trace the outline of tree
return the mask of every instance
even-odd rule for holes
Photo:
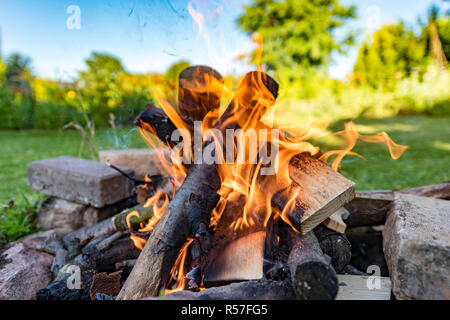
[[[29,95],[32,93],[30,84],[31,76],[30,66],[31,64],[31,59],[18,53],[12,53],[7,57],[6,62],[6,75],[5,73],[6,80],[6,84],[11,87],[12,87],[13,91],[18,92]]]
[[[413,68],[420,68],[424,66],[424,58],[426,55],[426,39],[423,37],[416,37],[412,31],[406,29],[403,23],[384,25],[367,39],[359,49],[357,60],[354,67],[354,72],[361,74],[364,80],[373,87],[377,87],[381,84],[389,87],[395,83],[395,79],[409,74]]]
[[[89,70],[81,72],[76,82],[79,87],[80,87],[83,98],[90,107],[114,107],[121,103],[121,94],[119,76],[125,72],[120,60],[117,58],[108,54],[103,53],[93,52],[90,57],[85,60]]]
[[[345,46],[353,43],[353,36],[348,32],[340,41],[333,36],[333,32],[344,24],[348,19],[355,18],[355,6],[342,6],[339,0],[286,0],[282,1],[272,0],[253,0],[251,4],[245,8],[245,13],[239,17],[238,22],[240,28],[249,33],[258,32],[262,37],[264,42],[262,54],[262,62],[270,69],[280,72],[287,72],[293,80],[301,71],[320,68],[327,65],[330,60],[331,51],[336,50],[342,52]]]

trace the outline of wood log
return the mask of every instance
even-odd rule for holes
[[[294,208],[288,212],[289,221],[296,230],[304,234],[310,231],[322,222],[345,204],[352,200],[355,195],[354,183],[333,170],[325,163],[315,158],[307,153],[303,153],[293,157],[289,164],[289,171],[292,182],[291,191],[300,187],[300,192],[296,198]],[[275,194],[272,198],[272,206],[281,212],[286,205],[289,199],[290,191],[282,191]]]
[[[344,221],[348,228],[363,226],[371,226],[384,224],[386,218],[386,214],[390,207],[393,199],[393,192],[390,190],[376,190],[372,191],[357,191],[355,197],[352,201],[345,205],[345,207],[350,213]]]
[[[123,260],[134,259],[138,256],[140,252],[135,246],[132,240],[128,237],[116,240],[115,237],[110,236],[98,239],[84,248],[82,253],[69,262],[59,270],[58,274],[54,281],[44,288],[39,291],[35,297],[39,300],[90,300],[89,292],[93,277],[96,272],[107,271],[114,270],[115,263]],[[80,277],[80,288],[73,288],[67,285],[69,278],[74,275],[75,268],[79,268],[78,270]]]
[[[102,221],[94,225],[85,227],[72,232],[64,236],[62,240],[65,247],[67,248],[71,247],[75,243],[80,247],[93,238],[109,235],[119,231],[128,229],[126,219],[129,214],[134,211],[138,212],[140,216],[132,216],[129,221],[131,226],[135,226],[147,221],[153,216],[153,206],[145,207],[144,202],[131,208],[124,210],[110,218]]]
[[[349,217],[343,220],[349,228],[363,226],[371,226],[384,224],[386,219],[386,214],[390,208],[394,197],[394,193],[404,193],[427,197],[435,198],[439,199],[450,200],[450,182],[444,182],[444,183],[422,186],[392,191],[393,190],[380,190],[358,191],[356,193],[355,199],[344,206],[350,212]]]
[[[331,216],[324,220],[323,224],[328,228],[338,232],[340,233],[344,233],[346,229],[347,226],[343,219],[349,218],[348,217],[350,213],[343,207],[342,207],[332,214]]]
[[[247,281],[225,285],[224,286],[209,288],[203,290],[199,292],[187,291],[179,291],[167,295],[162,299],[167,300],[230,300],[295,300],[296,297],[292,287],[290,281],[269,281],[264,279],[257,281]],[[142,300],[155,300],[161,298],[147,297]]]
[[[146,296],[157,296],[160,290],[164,288],[169,278],[171,270],[181,248],[190,236],[199,236],[204,233],[210,221],[210,214],[217,204],[219,197],[216,192],[220,187],[221,183],[216,163],[208,164],[208,159],[203,159],[201,164],[195,163],[191,165],[185,180],[168,207],[164,215],[155,227],[136,264],[118,296],[118,299],[139,299]],[[278,86],[273,79],[261,72],[250,72],[244,78],[238,88],[237,93],[230,104],[214,127],[222,132],[229,128],[236,128],[240,126],[240,121],[247,121],[252,113],[252,108],[255,104],[254,99],[260,97],[263,90],[270,91],[274,102],[277,95]],[[236,108],[240,109],[240,115],[245,118],[234,119]],[[204,149],[214,141],[204,143]],[[265,105],[268,109],[271,105]],[[262,79],[262,83],[257,81]]]
[[[337,232],[328,228],[323,224],[321,224],[315,228],[314,232],[319,242],[321,248],[323,252],[331,258],[331,263],[334,268],[336,272],[340,272],[350,263],[351,257],[351,245],[345,234]]]
[[[207,66],[193,66],[183,70],[179,76],[178,101],[178,107],[180,114],[190,118],[195,121],[202,121],[208,112],[215,109],[219,109],[223,88],[223,78],[217,71]]]
[[[419,196],[437,198],[437,199],[450,200],[450,181],[448,181],[443,183],[423,186],[416,187],[404,189],[395,192],[411,194]]]
[[[137,127],[141,128],[157,136],[163,143],[172,148],[180,142],[178,141],[172,141],[172,134],[177,128],[163,110],[150,103],[146,107],[138,116],[135,120],[134,123]],[[191,119],[187,117],[183,116],[181,118],[187,126],[193,130],[193,123]]]
[[[283,241],[288,241],[292,248],[289,255],[287,263],[291,274],[292,285],[298,299],[305,300],[315,300],[334,299],[338,291],[338,282],[336,273],[329,261],[325,258],[318,241],[313,232],[309,232],[305,234],[298,233],[288,226],[283,225],[282,231],[279,233],[284,237]]]
[[[212,244],[212,249],[207,258],[208,262],[205,267],[203,281],[205,287],[216,286],[235,281],[252,280],[256,280],[263,277],[265,252],[267,251],[266,241],[272,236],[264,224],[263,218],[258,215],[252,216],[253,224],[243,227],[233,227],[239,217],[242,217],[246,199],[246,197],[235,192],[235,194],[230,196],[228,201],[223,211],[215,231]]]

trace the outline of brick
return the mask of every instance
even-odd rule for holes
[[[387,219],[383,231],[383,248],[388,267],[394,294],[397,299],[450,299],[450,205],[450,201],[436,199],[404,194],[396,193],[392,209],[388,213]]]
[[[165,155],[168,160],[168,149],[128,149],[126,150],[104,150],[99,152],[99,160],[104,163],[108,161],[112,164],[120,166],[125,166],[134,170],[137,178],[144,179],[146,174],[155,174],[164,173],[165,171],[159,159],[158,155]]]
[[[100,208],[110,204],[113,204],[130,196],[134,183],[116,171],[101,163],[88,160],[65,156],[60,157],[42,160],[29,163],[27,169],[29,186],[33,189],[63,199]],[[124,171],[131,175],[135,174],[133,170],[125,167],[119,167]]]

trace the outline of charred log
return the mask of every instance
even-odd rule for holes
[[[326,227],[322,224],[321,224],[313,230],[319,242],[321,248],[323,252],[331,258],[331,263],[334,268],[338,273],[342,271],[350,262],[351,258],[351,245],[345,234],[340,233],[330,229]]]
[[[287,263],[291,274],[292,285],[298,299],[305,300],[317,300],[334,299],[338,291],[338,281],[336,273],[334,269],[324,255],[317,239],[313,232],[309,232],[304,235],[295,232],[289,226],[283,225],[283,231],[279,234],[284,236],[283,240],[291,244],[291,248]]]

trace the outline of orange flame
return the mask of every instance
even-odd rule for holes
[[[273,213],[276,219],[280,217],[292,226],[287,214],[295,207],[296,200],[302,190],[293,186],[289,173],[289,162],[295,155],[305,152],[314,155],[319,154],[319,148],[311,143],[312,139],[324,136],[326,125],[316,128],[311,123],[295,128],[280,127],[281,135],[273,127],[275,108],[275,98],[265,84],[265,75],[261,71],[262,39],[261,35],[254,35],[254,41],[259,45],[256,54],[258,71],[245,76],[241,81],[228,107],[224,110],[212,109],[202,120],[202,138],[204,143],[208,137],[207,133],[210,128],[222,131],[227,128],[240,129],[235,132],[229,147],[224,140],[224,151],[218,146],[216,153],[222,156],[228,151],[234,150],[233,159],[226,159],[217,166],[222,185],[218,191],[220,199],[211,216],[211,226],[217,224],[228,203],[244,201],[245,205],[236,213],[235,219],[229,226],[234,230],[250,227],[261,222],[265,227]],[[177,188],[182,184],[186,175],[186,168],[181,161],[177,150],[171,149],[169,155],[159,150],[158,156],[161,166],[161,170],[171,176],[174,181],[174,191],[169,195],[160,189],[147,201],[145,207],[153,206],[154,216],[146,223],[141,225],[140,232],[151,231],[167,209],[170,197],[174,196]],[[319,158],[325,161],[332,156],[336,156],[331,165],[337,172],[340,163],[346,155],[358,155],[352,150],[358,140],[369,142],[386,144],[393,159],[398,159],[408,147],[397,144],[384,132],[373,135],[360,135],[354,122],[345,123],[345,130],[335,133],[346,141],[346,146],[341,150],[333,150],[325,153]],[[165,294],[184,289],[184,265],[189,246],[193,240],[191,238],[182,248],[172,270],[172,277],[177,279],[175,289],[166,289]],[[193,130],[180,116],[168,100],[156,95],[157,101],[176,127],[187,131],[189,136]],[[273,175],[262,175],[262,170],[267,169],[267,163],[263,163],[258,156],[263,151],[267,152],[272,145],[278,148],[274,160],[279,166]],[[271,197],[278,192],[286,192],[288,200],[282,212],[274,212],[271,205]],[[208,83],[210,91],[231,93],[224,83],[212,78],[201,83]],[[198,25],[201,33],[205,32],[203,16],[189,5],[188,10]],[[143,138],[154,148],[159,147],[151,135],[152,128],[139,129]],[[145,241],[131,234],[131,237],[137,247],[142,248]],[[186,88],[190,85],[197,91],[199,83],[194,82],[190,84],[183,84]],[[127,218],[127,224],[132,216],[139,213],[133,211]],[[190,136],[183,141],[193,141]]]

